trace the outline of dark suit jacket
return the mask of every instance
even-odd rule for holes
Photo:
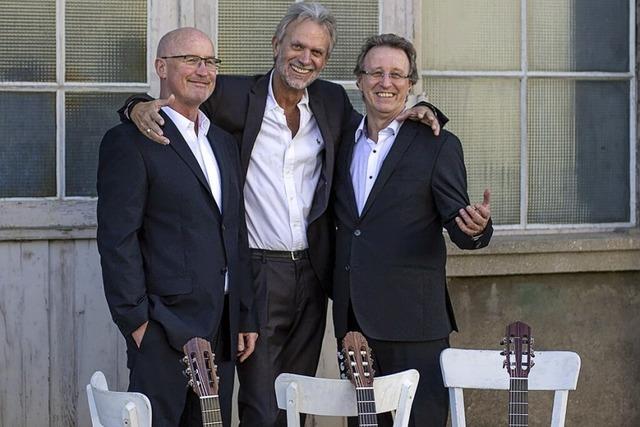
[[[218,330],[223,310],[225,271],[229,270],[229,294],[231,349],[236,348],[237,331],[254,331],[258,328],[251,314],[252,296],[238,151],[234,140],[229,134],[212,124],[208,135],[220,169],[222,185],[223,211],[221,215],[200,166],[172,121],[162,113],[166,122],[165,132],[173,143],[166,147],[152,142],[139,133],[133,124],[127,123],[111,128],[104,137],[100,147],[98,178],[98,246],[100,253],[106,297],[114,320],[125,337],[148,319],[153,319],[163,326],[171,346],[178,350],[190,337],[197,336],[213,339]]]
[[[446,250],[442,227],[446,227],[453,242],[463,249],[477,249],[487,245],[492,235],[491,222],[477,242],[462,232],[454,221],[459,209],[469,204],[461,143],[456,136],[444,130],[437,138],[427,126],[405,120],[382,167],[361,215],[357,213],[350,171],[356,122],[346,134],[337,159],[335,191],[336,242],[336,261],[334,273],[333,314],[336,336],[340,338],[347,332],[349,301],[360,327],[366,335],[379,340],[396,341],[421,341],[445,338],[457,326],[446,286],[445,272]]]

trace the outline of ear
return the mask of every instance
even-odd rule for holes
[[[358,89],[362,90],[361,87],[362,74],[360,74],[359,76],[358,74],[356,81],[356,85],[358,88]]]
[[[156,72],[160,79],[165,79],[167,76],[167,64],[166,60],[160,58],[156,58],[154,63]]]

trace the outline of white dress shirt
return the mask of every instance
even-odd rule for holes
[[[201,168],[208,183],[215,201],[222,214],[222,193],[221,178],[218,163],[207,136],[210,125],[210,120],[206,117],[202,111],[198,111],[198,133],[195,132],[195,123],[190,120],[168,106],[165,106],[161,108],[170,118],[188,145]],[[228,272],[225,275],[225,293],[228,293]]]
[[[395,120],[390,123],[387,127],[378,132],[378,141],[376,142],[368,137],[366,123],[366,117],[364,117],[361,122],[355,133],[355,144],[350,169],[352,181],[358,213],[361,214],[373,186],[376,180],[382,166],[394,142],[402,123]]]
[[[272,86],[272,73],[269,84],[265,110],[260,131],[256,139],[250,158],[244,191],[249,247],[258,249],[296,251],[308,248],[307,235],[307,219],[312,205],[316,187],[321,173],[324,143],[316,121],[310,109],[307,89],[297,106],[300,112],[300,123],[298,132],[293,137],[287,125],[284,109],[279,106],[274,96]]]

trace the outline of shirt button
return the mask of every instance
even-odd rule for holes
[[[353,234],[357,237],[361,235],[361,231],[358,229],[356,229]]]

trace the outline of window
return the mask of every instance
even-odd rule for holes
[[[523,0],[519,1],[425,0],[423,12],[422,64],[425,90],[432,101],[451,116],[449,127],[464,143],[471,198],[481,200],[485,185],[493,190],[492,207],[494,221],[507,229],[580,228],[606,228],[635,225],[635,90],[635,3],[628,0]]]
[[[0,128],[3,135],[0,145],[0,199],[44,198],[59,199],[96,197],[95,182],[98,146],[105,131],[119,122],[115,111],[131,92],[142,92],[148,90],[147,65],[147,0],[6,0],[1,2],[0,29]]]
[[[244,8],[238,7],[238,2],[231,0],[218,0],[218,25],[217,47],[222,63],[221,73],[250,75],[255,74],[265,74],[273,65],[273,58],[271,40],[279,21],[293,0],[252,1],[250,7]],[[378,33],[379,9],[377,0],[350,2],[335,0],[328,0],[320,2],[330,10],[337,20],[338,41],[321,78],[332,80],[344,85],[355,108],[362,110],[362,103],[359,92],[355,86],[355,78],[352,72],[360,49],[365,39]]]

